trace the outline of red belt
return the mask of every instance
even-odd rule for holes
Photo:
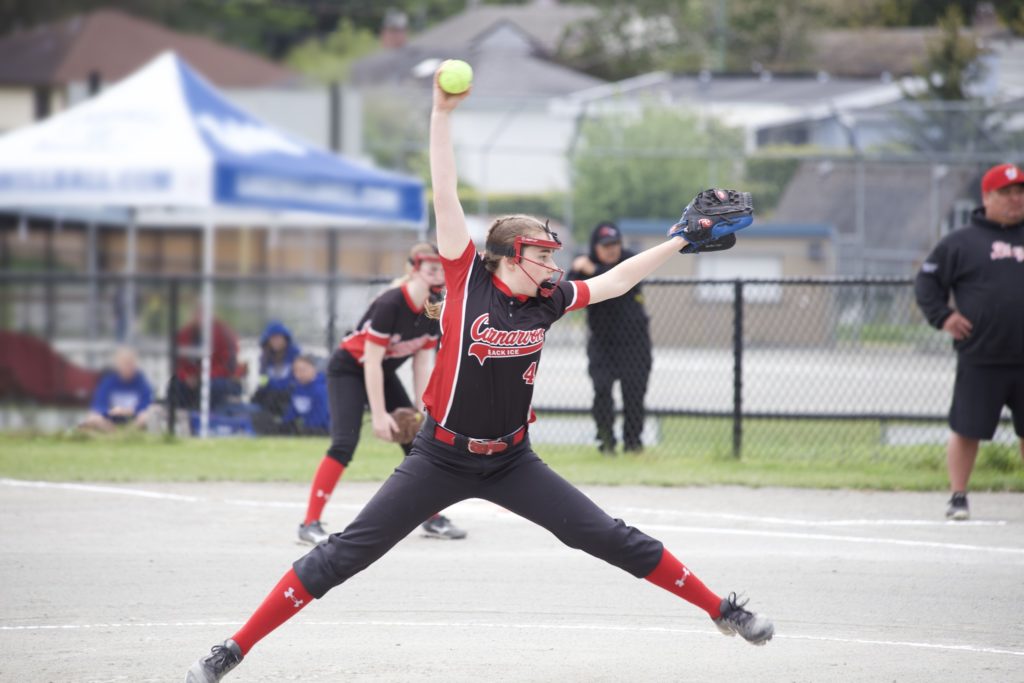
[[[446,429],[428,416],[428,420],[433,423],[433,435],[435,439],[451,446],[463,448],[471,453],[479,455],[490,455],[503,452],[508,448],[520,444],[525,438],[527,431],[526,424],[508,435],[492,440],[471,438]]]

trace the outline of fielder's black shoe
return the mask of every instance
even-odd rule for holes
[[[968,520],[970,516],[966,492],[954,492],[948,503],[946,514],[947,519],[958,521]]]
[[[300,524],[298,528],[298,540],[316,545],[328,539],[329,535],[323,528],[320,520],[316,520],[307,524]]]
[[[456,540],[462,539],[467,536],[467,532],[454,526],[447,518],[441,515],[437,515],[423,523],[422,528],[426,536],[439,539]]]
[[[233,640],[229,639],[222,644],[213,646],[210,655],[200,658],[188,671],[185,679],[186,683],[217,683],[229,672],[237,666],[244,658],[239,647]]]
[[[763,615],[751,612],[744,608],[748,601],[739,602],[736,593],[730,593],[728,597],[722,601],[720,609],[722,615],[713,621],[721,633],[730,636],[738,634],[753,645],[763,645],[774,636],[774,626],[770,619]]]

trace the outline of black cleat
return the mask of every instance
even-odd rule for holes
[[[949,500],[946,515],[947,519],[955,521],[963,521],[968,520],[970,516],[966,492],[954,492]]]
[[[433,538],[452,540],[458,540],[467,537],[467,532],[454,526],[447,518],[441,515],[437,515],[423,523],[422,528],[426,536]]]
[[[307,524],[300,524],[298,528],[298,537],[300,541],[316,545],[328,539],[329,535],[323,528],[320,520],[316,520]]]
[[[774,626],[770,619],[764,615],[751,612],[745,609],[747,601],[739,602],[736,593],[730,593],[728,597],[722,601],[720,609],[722,615],[713,621],[721,633],[730,636],[738,634],[753,645],[763,645],[774,636]]]
[[[217,683],[229,672],[237,666],[242,660],[243,656],[239,647],[233,640],[229,639],[222,644],[213,646],[210,655],[201,658],[188,670],[185,681],[187,683]]]

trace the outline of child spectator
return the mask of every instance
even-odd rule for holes
[[[270,322],[262,333],[260,341],[261,352],[260,361],[260,385],[252,398],[253,402],[272,415],[281,416],[288,410],[291,386],[294,381],[292,365],[301,352],[299,346],[294,342],[291,332],[282,322],[274,320]]]
[[[296,358],[292,366],[294,378],[291,388],[291,397],[288,409],[282,420],[283,432],[306,435],[328,435],[330,426],[330,420],[326,380],[325,375],[317,369],[316,361],[312,356],[304,355]]]
[[[131,348],[121,347],[116,350],[113,359],[113,369],[105,374],[100,380],[94,393],[90,413],[79,427],[85,429],[93,429],[101,431],[112,431],[119,425],[129,424],[134,427],[143,428],[149,415],[154,408],[152,401],[152,388],[144,375],[138,368],[137,356]]]

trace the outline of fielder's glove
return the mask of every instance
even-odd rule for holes
[[[697,253],[703,251],[715,251],[728,249],[734,246],[736,242],[735,232],[751,225],[753,220],[752,197],[750,193],[724,189],[709,189],[698,194],[684,210],[680,220],[669,230],[669,236],[682,236],[688,243],[679,253]]]
[[[422,425],[424,417],[422,413],[415,409],[410,407],[402,407],[396,409],[390,413],[396,424],[398,429],[394,436],[394,441],[403,445],[411,443]]]

